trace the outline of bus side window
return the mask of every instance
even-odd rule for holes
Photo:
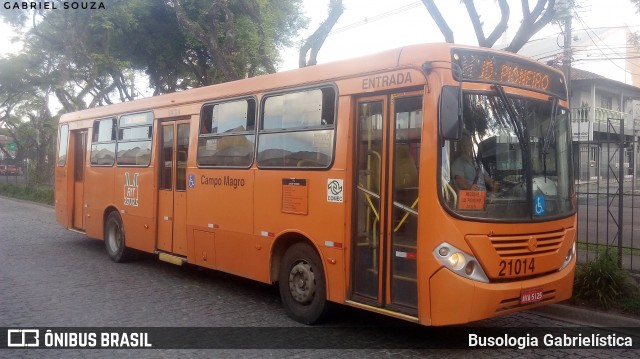
[[[58,152],[58,160],[57,165],[61,167],[66,165],[67,154],[68,142],[69,132],[69,128],[67,124],[60,125]]]
[[[263,103],[262,115],[259,133],[257,163],[259,168],[328,168],[332,162],[333,156],[335,129],[335,113],[336,93],[334,88],[329,87],[324,88],[280,94],[266,97]]]
[[[201,131],[198,141],[198,147],[197,162],[199,166],[208,167],[235,167],[246,168],[252,165],[253,159],[255,136],[254,132],[255,124],[256,100],[252,98],[222,103],[208,104],[204,105],[201,111]]]
[[[146,112],[142,113],[132,114],[120,116],[117,140],[118,143],[117,148],[116,161],[118,165],[147,167],[150,163],[152,142],[153,124],[153,112]]]
[[[115,159],[116,137],[116,118],[111,118],[109,119],[95,120],[93,126],[90,162],[92,166],[112,166]]]

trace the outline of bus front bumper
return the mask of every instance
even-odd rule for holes
[[[485,283],[472,280],[462,277],[443,267],[430,279],[431,307],[431,325],[444,325],[461,324],[533,308],[565,300],[571,298],[576,260],[575,257],[568,266],[562,270],[542,277],[520,281],[497,283]],[[531,303],[521,304],[521,296],[524,291],[533,290],[541,289],[543,294],[541,300]]]

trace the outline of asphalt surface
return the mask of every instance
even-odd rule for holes
[[[55,221],[53,208],[0,197],[0,328],[34,328],[65,327],[69,328],[106,327],[175,327],[175,334],[189,335],[189,328],[211,328],[219,335],[238,333],[241,337],[230,337],[227,345],[216,346],[223,349],[1,349],[0,357],[14,358],[18,357],[106,357],[164,358],[185,357],[296,357],[300,358],[419,357],[430,356],[463,358],[562,357],[604,358],[617,357],[636,358],[640,356],[639,349],[578,348],[552,349],[543,346],[525,349],[492,347],[474,348],[452,348],[446,345],[448,328],[429,328],[342,306],[337,309],[331,321],[318,327],[308,327],[295,322],[286,316],[275,287],[217,272],[188,266],[179,267],[159,261],[151,255],[130,263],[118,264],[109,261],[103,243],[63,229]],[[574,314],[574,319],[557,314],[533,311],[493,318],[462,328],[467,331],[511,328],[514,332],[524,329],[577,333],[594,326],[612,326],[610,322],[602,325],[590,311]],[[614,319],[613,326],[627,326],[618,335],[631,331],[634,336],[638,329],[636,321],[625,324]],[[272,339],[282,344],[274,349],[261,349],[259,344]]]

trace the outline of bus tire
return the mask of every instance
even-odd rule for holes
[[[118,212],[114,211],[107,216],[105,224],[104,238],[106,251],[112,261],[119,263],[124,262],[130,259],[130,249],[126,248],[125,243],[125,233],[121,218]]]
[[[313,324],[318,323],[326,317],[329,308],[329,304],[326,299],[326,282],[321,260],[317,252],[311,247],[304,243],[296,243],[287,250],[282,260],[279,276],[279,289],[284,308],[288,316],[297,321],[304,324]]]

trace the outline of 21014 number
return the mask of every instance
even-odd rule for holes
[[[535,263],[534,258],[526,258],[524,259],[506,260],[501,260],[499,264],[500,267],[499,276],[507,276],[532,274],[535,270]]]

